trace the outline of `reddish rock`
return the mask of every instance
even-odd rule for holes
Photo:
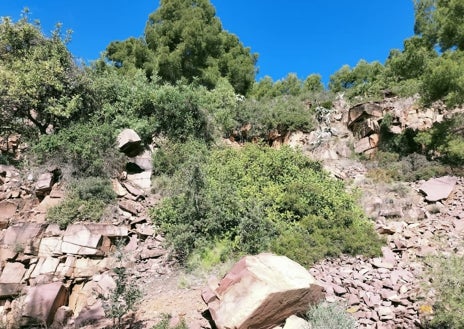
[[[453,190],[457,182],[457,178],[452,176],[443,176],[443,177],[431,179],[422,184],[419,188],[422,192],[426,194],[425,198],[427,201],[434,202],[444,199],[447,199]]]
[[[18,262],[12,263],[8,262],[3,269],[3,270],[0,276],[0,283],[15,283],[20,284],[26,272],[25,266],[21,263],[16,263]]]
[[[60,282],[48,283],[50,284],[41,285],[30,288],[26,296],[22,316],[22,325],[24,326],[37,324],[44,325],[42,324],[50,325],[53,321],[56,312],[58,308],[66,304],[67,298],[67,288]]]
[[[9,246],[13,248],[24,248],[24,252],[31,253],[35,253],[38,251],[39,237],[45,229],[46,225],[41,224],[37,223],[20,223],[8,227],[2,240],[1,245]]]
[[[373,134],[371,135],[363,138],[356,142],[355,147],[355,152],[358,153],[363,153],[373,149],[377,147],[379,140],[379,135],[377,134]]]
[[[119,181],[115,179],[113,179],[111,180],[112,184],[112,188],[115,193],[118,197],[122,197],[126,195],[127,194],[127,190],[123,187]]]
[[[16,202],[8,201],[5,200],[0,202],[0,221],[5,221],[7,224],[5,225],[8,225],[8,221],[10,219],[14,216],[18,207],[17,203]]]
[[[142,206],[137,202],[125,199],[126,200],[120,200],[118,203],[119,207],[123,210],[126,211],[135,216],[142,212],[143,210],[143,206]]]
[[[14,297],[20,294],[23,288],[23,285],[18,283],[0,283],[0,299],[4,299]]]
[[[261,254],[256,256],[246,256],[233,266],[229,272],[220,282],[219,286],[216,290],[217,299],[208,304],[211,315],[218,329],[232,328],[241,329],[257,327],[265,329],[275,327],[292,315],[306,312],[309,304],[315,304],[323,298],[322,287],[317,284],[315,279],[310,275],[308,271],[298,264],[285,257],[268,254]]]

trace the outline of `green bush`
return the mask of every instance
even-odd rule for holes
[[[416,142],[422,145],[430,156],[434,156],[446,163],[448,163],[454,166],[461,166],[464,162],[464,114],[460,113],[439,123],[435,123],[432,128],[426,131],[418,133],[415,139]]]
[[[153,154],[152,158],[153,162],[153,175],[164,175],[171,176],[178,172],[182,167],[194,162],[202,162],[209,152],[205,144],[197,140],[189,140],[183,143],[166,140],[161,142],[157,150]]]
[[[118,263],[118,266],[112,269],[115,274],[115,288],[111,290],[108,296],[99,295],[103,302],[103,307],[105,311],[105,314],[113,319],[113,328],[121,329],[127,327],[127,324],[122,321],[122,318],[130,311],[135,311],[139,302],[142,298],[142,292],[128,271],[128,268],[123,267],[124,253],[123,246],[123,241],[119,240],[116,244],[116,248],[115,257]]]
[[[96,177],[89,177],[75,180],[70,184],[68,195],[65,200],[61,204],[50,209],[47,213],[47,220],[54,223],[58,223],[62,229],[68,225],[76,221],[99,221],[102,217],[107,206],[115,202],[116,196],[108,180]]]
[[[207,112],[201,106],[201,92],[193,86],[189,85],[180,85],[174,86],[168,85],[164,85],[155,91],[153,97],[153,101],[155,105],[155,115],[157,119],[155,123],[155,132],[164,135],[172,140],[182,142],[193,138],[206,141],[210,141],[213,135],[212,128],[209,124]]]
[[[110,124],[101,124],[93,121],[85,123],[77,123],[67,129],[63,129],[56,134],[41,136],[39,142],[33,147],[33,151],[40,163],[46,163],[53,161],[63,167],[64,164],[71,166],[72,176],[77,177],[86,177],[90,176],[101,177],[111,177],[122,168],[123,160],[123,154],[118,151],[115,145],[116,142],[117,132]]]
[[[211,249],[219,242],[228,241],[230,247],[222,248],[224,257],[224,252],[240,254],[273,251],[286,255],[306,265],[327,256],[334,256],[344,253],[374,255],[378,253],[381,243],[370,222],[365,218],[354,197],[345,192],[343,184],[329,177],[322,169],[321,165],[308,159],[301,153],[286,147],[278,150],[252,145],[248,145],[241,150],[227,149],[213,149],[208,157],[202,162],[189,167],[185,167],[178,174],[184,179],[177,179],[177,192],[152,211],[152,217],[156,224],[166,233],[168,240],[182,260],[186,260],[195,250]]]
[[[333,303],[322,303],[310,308],[306,315],[308,319],[308,323],[310,324],[312,329],[356,329],[356,321],[345,311],[343,307],[337,304]]]
[[[432,266],[431,270],[432,286],[435,291],[436,302],[434,306],[434,316],[430,323],[430,328],[464,328],[464,315],[462,311],[464,308],[464,257],[455,255],[448,258],[434,258],[431,262]]]

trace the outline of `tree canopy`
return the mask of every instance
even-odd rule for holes
[[[156,74],[164,81],[174,83],[184,79],[189,83],[195,81],[210,88],[215,86],[221,77],[227,78],[237,93],[246,94],[250,89],[255,79],[257,54],[252,54],[249,48],[244,47],[238,37],[224,30],[209,0],[161,0],[159,8],[150,15],[145,29],[144,36],[140,39],[131,38],[120,42],[112,42],[106,49],[107,58],[125,71],[129,71],[133,68],[143,68],[149,76]]]
[[[67,37],[62,37],[59,24],[49,39],[43,35],[39,23],[30,23],[26,15],[16,23],[9,18],[2,18],[0,25],[0,113],[2,118],[0,126],[1,132],[25,132],[27,127],[36,128],[31,130],[45,134],[47,129],[60,127],[64,121],[68,120],[79,111],[84,100],[85,80],[84,76],[74,61],[71,54],[66,47]]]
[[[433,46],[438,45],[443,51],[454,48],[460,50],[464,50],[464,0],[415,0],[415,33],[422,36]]]

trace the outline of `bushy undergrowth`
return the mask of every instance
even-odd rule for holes
[[[219,252],[221,262],[234,254],[270,251],[285,255],[303,264],[308,265],[326,256],[334,256],[345,253],[374,255],[378,253],[381,242],[371,224],[367,221],[352,195],[347,194],[342,183],[330,178],[322,169],[320,164],[310,160],[300,153],[289,148],[278,150],[248,144],[244,149],[216,148],[200,161],[185,161],[175,175],[176,186],[171,187],[177,192],[164,200],[161,206],[152,211],[152,219],[166,234],[169,241],[181,259],[186,260],[194,251],[209,257],[213,249]],[[196,155],[191,152],[190,159],[195,159]]]
[[[415,138],[415,142],[420,143],[425,149],[427,153],[440,159],[444,162],[456,166],[462,166],[464,163],[464,114],[460,113],[439,123],[435,123],[431,129],[419,133]]]
[[[367,163],[368,171],[367,176],[377,182],[408,181],[426,180],[435,177],[439,177],[449,173],[450,169],[439,162],[428,160],[426,156],[418,153],[413,153],[403,157],[396,153],[379,151],[372,160],[374,160]]]
[[[462,311],[464,308],[464,257],[455,255],[448,258],[435,258],[431,260],[432,268],[431,267],[432,286],[435,291],[435,296],[437,300],[434,306],[434,316],[429,325],[430,328],[464,328],[464,315]]]
[[[117,132],[110,124],[102,124],[95,122],[89,122],[87,123],[78,123],[73,125],[67,129],[64,129],[55,134],[47,135],[43,135],[38,142],[33,148],[35,154],[40,163],[46,163],[53,161],[61,167],[65,165],[70,165],[73,177],[86,177],[90,176],[99,177],[109,177],[116,172],[122,167],[122,154],[115,147]]]
[[[70,183],[68,195],[65,200],[61,204],[50,209],[47,214],[47,220],[51,222],[59,224],[62,229],[68,225],[76,221],[99,221],[102,217],[106,208],[114,202],[117,197],[111,187],[109,180],[96,177],[89,177],[74,180]]]

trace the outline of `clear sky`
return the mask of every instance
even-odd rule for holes
[[[414,13],[412,0],[350,0],[211,0],[217,14],[226,30],[237,35],[244,45],[259,54],[258,65],[258,79],[267,75],[272,77],[274,81],[283,78],[289,73],[296,73],[301,80],[312,73],[320,73],[325,81],[344,64],[354,66],[361,58],[370,61],[378,60],[383,64],[392,48],[402,49],[403,40],[413,35]],[[159,0],[0,0],[0,16],[11,16],[14,20],[18,19],[23,8],[28,6],[31,18],[40,20],[44,32],[48,35],[57,22],[62,22],[64,30],[69,29],[74,30],[69,48],[75,57],[89,61],[97,58],[111,41],[142,36],[148,15],[157,9]]]

